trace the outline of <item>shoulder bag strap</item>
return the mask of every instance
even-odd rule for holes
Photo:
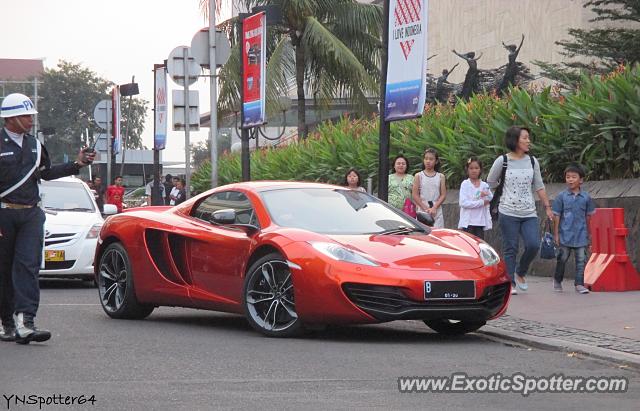
[[[33,174],[36,171],[40,164],[42,151],[42,147],[40,141],[35,137],[36,145],[36,159],[35,163],[28,173],[19,181],[15,184],[0,194],[0,198],[3,198],[11,193],[23,185]],[[26,139],[22,142],[25,144],[28,143]]]
[[[503,154],[502,159],[503,157],[503,162],[500,181],[496,189],[496,193],[502,194],[503,189],[506,176],[506,173],[508,165],[508,159],[506,154]]]

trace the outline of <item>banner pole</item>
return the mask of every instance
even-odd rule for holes
[[[383,0],[383,31],[381,63],[382,63],[381,72],[381,83],[380,94],[379,115],[380,119],[379,136],[378,196],[382,201],[388,201],[388,183],[389,163],[390,141],[390,123],[385,120],[387,69],[388,71],[388,43],[389,21],[389,0]]]
[[[244,127],[245,116],[244,109],[244,89],[245,81],[244,77],[245,67],[245,51],[244,47],[241,47],[240,55],[241,61],[240,76],[241,80],[240,91],[240,102],[241,122],[240,126],[241,130],[241,159],[242,181],[250,181],[250,161],[249,138],[249,130]],[[239,18],[241,28],[240,33],[240,44],[243,44],[244,40],[244,22],[245,16],[241,14]]]
[[[154,160],[153,169],[154,181],[153,183],[151,199],[151,205],[164,205],[164,199],[160,199],[159,192],[160,179],[156,177],[160,176],[159,151],[157,146],[156,137],[157,129],[156,125],[157,107],[156,108],[157,98],[156,93],[157,87],[156,74],[159,66],[154,64],[153,74],[154,80],[154,98],[153,103],[154,121],[153,134],[154,132],[153,162]],[[162,204],[159,202],[162,201]]]
[[[214,188],[218,186],[218,162],[217,141],[218,137],[217,106],[217,79],[216,46],[216,1],[209,0],[209,58],[211,79],[210,80],[210,134],[209,138],[210,150],[211,180],[210,188]]]

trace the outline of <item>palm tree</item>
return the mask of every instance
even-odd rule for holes
[[[288,95],[291,88],[295,86],[298,104],[298,136],[304,137],[306,130],[305,98],[308,93],[322,106],[327,107],[331,99],[347,97],[359,112],[364,113],[372,111],[366,95],[377,95],[380,75],[379,68],[381,42],[382,10],[379,5],[362,4],[352,0],[241,0],[246,11],[257,5],[278,6],[282,11],[282,23],[268,27],[267,42],[267,112],[278,111],[278,96]],[[220,73],[220,107],[223,112],[231,112],[239,108],[240,66],[240,49],[237,43],[238,35],[237,18],[228,22],[226,28],[232,40],[232,55]],[[206,12],[208,0],[200,0],[201,7]]]

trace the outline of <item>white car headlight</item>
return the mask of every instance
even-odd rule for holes
[[[90,239],[97,238],[99,235],[101,228],[103,224],[101,223],[96,223],[91,227],[86,236],[86,239]]]
[[[309,242],[313,247],[315,249],[333,259],[339,261],[343,261],[351,263],[372,266],[378,266],[379,264],[349,249],[334,243],[318,242]]]
[[[497,252],[491,246],[486,243],[479,243],[480,252],[480,256],[485,266],[492,266],[497,264],[500,262],[500,258]]]

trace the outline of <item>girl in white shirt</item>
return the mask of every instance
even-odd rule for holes
[[[468,179],[464,180],[461,185],[459,194],[460,216],[458,227],[480,238],[484,239],[484,231],[488,230],[492,228],[492,221],[489,209],[489,205],[493,196],[488,184],[480,179],[482,171],[482,164],[480,160],[475,157],[471,157],[465,165],[465,169]]]

